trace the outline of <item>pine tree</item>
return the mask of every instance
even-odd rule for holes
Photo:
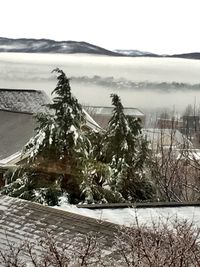
[[[81,197],[81,193],[79,184],[82,182],[78,180],[82,178],[82,165],[87,157],[89,144],[90,142],[82,130],[82,126],[86,123],[85,116],[81,106],[71,92],[70,82],[63,71],[59,69],[55,69],[54,71],[57,75],[57,83],[56,87],[53,91],[53,103],[46,105],[48,112],[46,113],[41,113],[36,116],[36,122],[37,126],[35,135],[27,144],[24,149],[24,155],[28,155],[28,165],[22,168],[23,172],[18,172],[20,176],[13,176],[13,186],[20,188],[22,183],[23,185],[24,191],[28,192],[28,197],[26,193],[26,198],[32,197],[32,199],[35,199],[34,192],[38,194],[39,190],[44,196],[44,193],[53,199],[53,191],[57,195],[57,191],[67,191],[68,195],[72,202]],[[12,186],[9,186],[9,191],[7,186],[8,193],[12,195]],[[15,193],[19,192],[20,196],[25,197],[18,189]],[[32,177],[34,177],[34,182],[32,184]],[[48,200],[48,204],[52,201]],[[37,180],[41,182],[36,183]],[[29,184],[33,185],[31,188]]]
[[[118,95],[114,94],[111,95],[112,101],[113,106],[114,104],[113,114],[109,122],[106,134],[104,140],[104,147],[103,149],[105,157],[105,161],[109,164],[113,172],[110,181],[111,190],[120,192],[126,200],[142,200],[152,198],[153,193],[153,189],[148,179],[147,179],[145,170],[148,156],[148,149],[147,142],[143,138],[141,134],[141,125],[140,120],[125,115],[123,106],[120,99]]]
[[[117,202],[150,199],[152,196],[152,187],[146,178],[146,164],[148,157],[147,148],[147,144],[141,136],[141,128],[140,121],[125,115],[123,106],[119,97],[115,94],[111,95],[114,107],[113,111],[113,115],[110,120],[106,131],[98,132],[83,132],[82,127],[86,122],[84,113],[81,106],[71,92],[70,82],[63,71],[59,69],[55,69],[57,76],[57,83],[56,87],[52,93],[54,95],[52,103],[47,105],[48,112],[36,115],[37,126],[35,135],[24,148],[24,154],[28,155],[28,164],[18,168],[10,175],[8,180],[9,184],[1,191],[3,193],[51,205],[58,204],[58,197],[66,193],[70,203],[87,202],[91,203],[96,202],[100,203],[105,202]]]
[[[52,71],[58,73],[57,80],[57,85],[51,94],[55,94],[55,97],[53,99],[53,103],[46,105],[49,109],[49,113],[38,114],[36,117],[38,127],[36,129],[36,134],[34,138],[27,144],[25,148],[25,152],[29,152],[30,160],[35,160],[36,157],[40,157],[44,155],[46,159],[47,158],[51,159],[51,157],[62,160],[64,158],[72,158],[74,153],[83,148],[83,139],[81,127],[85,124],[85,116],[81,106],[78,102],[76,98],[72,95],[69,80],[61,69],[56,69]]]
[[[124,108],[118,95],[114,94],[111,95],[112,101],[112,105],[114,105],[113,114],[108,124],[107,131],[105,137],[105,144],[104,151],[105,149],[106,162],[110,162],[114,160],[117,165],[121,160],[125,160],[126,163],[131,163],[132,159],[135,155],[137,151],[137,143],[138,137],[141,132],[141,125],[139,120],[129,117],[124,114]]]

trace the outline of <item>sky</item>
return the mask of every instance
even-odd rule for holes
[[[200,0],[0,0],[1,7],[0,12],[0,36],[12,38],[44,38],[57,40],[59,41],[64,40],[85,41],[109,49],[135,49],[163,54],[171,54],[189,52],[200,52]]]

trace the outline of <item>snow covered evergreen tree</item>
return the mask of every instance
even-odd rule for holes
[[[50,188],[52,187],[57,190],[66,190],[72,202],[76,199],[80,198],[81,194],[79,185],[81,181],[78,180],[82,178],[82,164],[88,153],[89,141],[81,127],[86,123],[85,116],[81,106],[78,102],[76,98],[72,95],[69,80],[61,69],[55,69],[54,71],[57,75],[57,84],[52,93],[54,95],[53,99],[53,103],[46,105],[49,111],[46,113],[41,113],[36,116],[37,127],[35,136],[28,142],[24,149],[24,154],[28,156],[28,165],[23,167],[23,174],[19,172],[21,176],[19,182],[19,176],[11,176],[17,178],[18,184],[15,180],[11,181],[15,184],[15,194],[21,186],[23,184],[24,191],[27,191],[29,196],[39,192],[39,190],[44,193],[44,188]],[[26,180],[31,180],[34,175],[35,182],[39,176],[40,183],[34,184],[37,188],[30,188],[30,182]],[[13,193],[11,185],[9,191],[7,187],[5,191],[12,195]]]
[[[112,101],[112,105],[114,106],[113,110],[113,114],[109,122],[105,138],[105,145],[106,161],[110,163],[113,159],[117,165],[123,158],[127,163],[132,161],[132,157],[135,155],[137,147],[136,143],[138,139],[138,136],[141,132],[141,125],[139,119],[134,119],[129,117],[124,114],[124,109],[120,99],[118,95],[114,94],[111,95]]]
[[[24,149],[24,154],[28,156],[28,163],[7,174],[8,185],[0,192],[50,205],[55,205],[59,203],[58,198],[65,193],[70,203],[87,202],[91,203],[96,202],[100,203],[105,202],[116,202],[142,200],[151,199],[153,192],[151,184],[147,178],[146,165],[148,157],[146,141],[141,137],[141,126],[139,120],[130,117],[125,115],[123,106],[119,97],[115,94],[111,95],[114,107],[113,114],[106,131],[99,132],[91,131],[84,131],[82,126],[84,126],[86,122],[85,114],[82,109],[76,98],[72,95],[69,80],[61,69],[55,69],[54,71],[57,75],[57,84],[52,93],[54,97],[52,103],[47,105],[48,112],[38,114],[36,117],[37,126],[35,135],[27,144]]]
[[[37,133],[33,139],[32,138],[25,148],[25,152],[28,152],[30,156],[30,160],[34,160],[40,156],[40,162],[43,155],[50,160],[52,157],[61,160],[71,160],[77,152],[82,152],[81,150],[84,146],[84,142],[81,128],[85,123],[85,116],[81,106],[78,102],[76,98],[72,95],[69,80],[63,71],[59,69],[53,70],[58,74],[57,79],[57,85],[51,94],[55,94],[52,104],[48,104],[49,112],[48,114],[38,114],[36,117],[38,127],[36,129]]]
[[[136,119],[129,116],[125,115],[123,106],[120,99],[118,95],[113,94],[111,95],[112,101],[113,106],[114,104],[113,114],[109,122],[106,134],[105,134],[103,151],[105,158],[105,162],[109,164],[113,172],[111,177],[110,184],[113,191],[117,191],[123,195],[124,199],[133,201],[140,200],[151,199],[153,195],[153,189],[150,182],[147,177],[146,173],[147,169],[148,147],[147,143],[141,134],[141,124],[139,119]]]

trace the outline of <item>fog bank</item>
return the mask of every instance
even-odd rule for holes
[[[110,100],[109,95],[114,92],[121,96],[124,106],[146,108],[168,107],[182,109],[188,104],[196,102],[198,106],[200,102],[200,61],[196,60],[179,59],[171,58],[143,58],[115,57],[73,54],[73,55],[50,54],[6,53],[0,53],[0,88],[43,89],[49,96],[56,84],[56,79],[55,74],[50,73],[53,69],[58,67],[64,70],[67,76],[71,77],[72,90],[80,102],[93,105],[110,105]]]

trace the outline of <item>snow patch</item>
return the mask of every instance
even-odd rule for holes
[[[14,160],[21,155],[21,151],[19,151],[14,154],[4,159],[0,160],[0,165],[3,164],[1,165],[7,164],[11,161]]]
[[[187,220],[192,222],[200,228],[200,207],[190,207],[156,208],[142,208],[138,209],[134,208],[130,208],[108,209],[97,209],[77,208],[75,205],[65,204],[60,206],[55,206],[54,208],[63,210],[77,214],[93,218],[99,220],[106,221],[117,224],[121,225],[130,226],[136,222],[136,218],[138,219],[139,223],[143,223],[150,224],[154,221],[155,222],[159,222],[160,218],[164,219],[174,219],[177,217],[182,220]]]

